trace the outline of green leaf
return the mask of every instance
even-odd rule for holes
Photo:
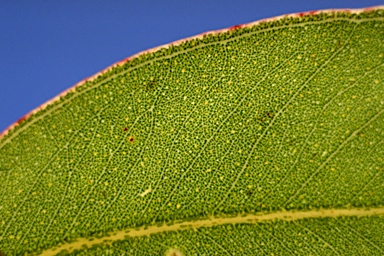
[[[208,34],[135,56],[76,86],[34,112],[5,132],[0,139],[0,250],[5,255],[72,253],[102,255],[120,254],[161,255],[253,255],[384,255],[384,14],[382,8],[366,11],[342,11],[288,16]]]

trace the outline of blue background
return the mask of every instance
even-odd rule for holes
[[[333,0],[259,1],[226,1],[222,0],[186,1],[181,0],[171,1],[124,1],[120,0],[106,1],[69,0],[65,1],[22,1],[18,0],[6,1],[0,0],[0,132],[27,113],[83,79],[92,75],[114,63],[141,51],[204,32],[223,28],[284,14],[330,8],[358,8],[381,5],[384,1],[364,0],[345,1]]]

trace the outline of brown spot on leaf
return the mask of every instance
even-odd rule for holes
[[[152,80],[154,81],[150,81],[149,84],[144,88],[147,90],[153,90],[155,86],[155,84],[156,84],[158,80]]]
[[[24,116],[22,117],[18,120],[17,121],[16,123],[19,124],[23,122],[27,117],[28,116]],[[0,254],[0,256],[1,256],[1,255]]]
[[[240,28],[244,25],[236,25],[229,28],[231,30],[235,30]]]
[[[274,117],[274,112],[272,111],[265,111],[255,120],[260,123],[264,123],[268,121]]]

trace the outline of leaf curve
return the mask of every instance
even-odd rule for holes
[[[192,39],[133,58],[74,88],[33,114],[2,136],[0,142],[0,178],[2,183],[0,198],[0,246],[3,253],[10,254],[67,252],[117,254],[172,254],[176,255],[213,254],[383,254],[384,150],[384,56],[384,9],[378,8],[366,12],[323,12],[299,17],[289,16]]]

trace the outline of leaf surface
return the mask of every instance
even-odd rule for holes
[[[285,17],[204,35],[138,55],[113,67],[73,88],[28,116],[21,122],[5,132],[0,139],[0,250],[6,254],[42,253],[46,255],[61,253],[100,254],[196,255],[271,254],[367,255],[384,254],[384,10],[377,8],[369,11],[348,12],[340,11]]]

